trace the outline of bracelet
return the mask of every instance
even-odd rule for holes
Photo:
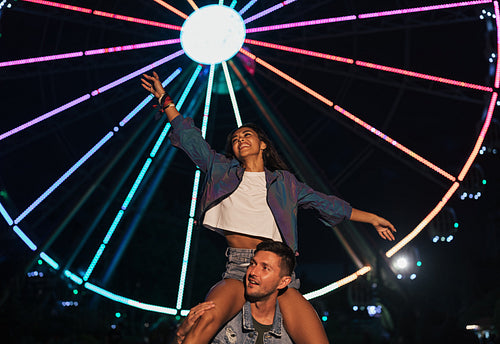
[[[174,102],[171,102],[169,103],[165,106],[162,108],[163,112],[170,107],[174,106],[175,108],[175,106]]]

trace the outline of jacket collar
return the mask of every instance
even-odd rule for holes
[[[242,311],[243,314],[242,319],[243,323],[242,325],[244,330],[251,331],[255,331],[251,310],[250,302],[247,301],[244,305]],[[269,333],[273,334],[274,336],[281,337],[282,333],[282,317],[277,299],[276,301],[276,305],[274,317],[272,327]]]

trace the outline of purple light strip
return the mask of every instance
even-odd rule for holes
[[[131,79],[165,63],[185,53],[182,49],[178,51],[159,60],[138,70],[123,77],[98,89],[91,92],[91,96],[95,96],[104,92],[125,82]]]
[[[283,24],[252,28],[246,30],[246,34],[251,33],[276,30],[293,28],[306,26],[317,25],[332,23],[338,22],[355,20],[357,19],[355,15],[348,15],[350,16],[336,17],[328,18],[297,22]]]
[[[492,3],[492,0],[477,0],[475,1],[470,1],[453,3],[438,5],[419,7],[404,9],[387,11],[379,12],[367,13],[358,15],[359,19],[364,19],[378,17],[396,15],[412,13],[428,11],[459,7],[470,6],[488,3]]]
[[[64,59],[93,55],[117,52],[154,47],[168,45],[173,44],[180,43],[180,39],[178,38],[176,39],[165,40],[159,41],[150,42],[121,46],[111,47],[107,48],[103,48],[91,50],[53,55],[23,59],[0,62],[0,68],[18,65],[36,63]]]
[[[0,135],[0,141],[27,128],[33,125],[53,116],[69,108],[89,99],[91,95],[87,94],[70,102],[45,114],[38,117],[26,123],[15,128]]]
[[[103,145],[113,136],[113,132],[110,131],[90,150],[76,163],[66,172],[51,186],[34,202],[14,220],[14,224],[18,224],[36,207],[46,198],[77,169],[91,156]]]
[[[495,18],[497,30],[497,63],[495,77],[494,86],[495,88],[499,88],[500,84],[500,13],[499,8],[498,1],[494,1]]]
[[[288,0],[280,3],[267,9],[256,14],[244,20],[245,25],[246,24],[250,22],[260,18],[270,13],[287,5],[296,1],[297,0]]]

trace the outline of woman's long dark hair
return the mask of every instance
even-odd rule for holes
[[[279,155],[272,142],[268,137],[266,133],[258,126],[252,123],[247,123],[242,125],[242,126],[231,131],[227,137],[225,151],[225,156],[231,159],[235,157],[232,147],[232,138],[236,130],[244,127],[249,128],[255,131],[258,135],[259,139],[265,143],[267,147],[263,152],[264,167],[271,171],[280,170],[289,170],[287,166],[284,162]]]

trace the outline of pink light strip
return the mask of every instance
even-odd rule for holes
[[[452,181],[456,181],[455,177],[443,170],[417,154],[380,131],[363,121],[346,110],[337,105],[334,105],[332,101],[319,94],[290,76],[257,57],[253,54],[243,49],[239,49],[241,53],[247,56],[268,69],[316,98],[329,106],[333,106],[335,110],[339,112],[353,121],[394,146],[402,151],[411,157]]]
[[[123,83],[154,68],[163,64],[183,54],[184,53],[183,49],[178,51],[159,60],[138,70],[112,82],[102,87],[91,92],[92,97],[102,93]]]
[[[487,113],[484,123],[473,150],[458,177],[458,181],[462,181],[469,170],[478,153],[483,142],[487,131],[491,122],[497,99],[497,93],[493,91],[493,93]]]
[[[137,18],[122,15],[106,12],[73,6],[68,5],[60,3],[50,1],[38,0],[20,0],[23,1],[30,2],[48,6],[60,8],[89,14],[93,14],[99,16],[132,22],[142,24],[169,29],[180,31],[181,27],[179,26],[168,24]]]
[[[352,114],[346,110],[335,104],[334,109],[342,114],[371,132],[372,133],[386,141],[402,151],[411,157],[452,181],[456,181],[456,178],[450,174],[438,167],[414,152],[396,141],[385,134],[376,129]]]
[[[433,81],[443,83],[450,84],[456,86],[474,89],[483,91],[492,92],[493,88],[455,80],[438,77],[426,74],[419,73],[401,69],[380,65],[367,62],[360,61],[356,61],[355,64],[363,67],[385,71],[409,76]]]
[[[252,16],[244,20],[245,25],[246,24],[250,22],[260,18],[268,14],[285,6],[296,1],[297,0],[286,0],[276,5],[271,7]]]
[[[171,40],[166,40],[151,42],[128,45],[124,46],[120,46],[90,50],[82,52],[77,52],[54,55],[32,58],[0,62],[0,68],[5,67],[17,65],[35,63],[63,59],[92,55],[116,52],[132,50],[153,47],[167,45],[171,44],[180,43],[180,39],[169,39]]]
[[[91,95],[87,94],[74,100],[51,111],[32,120],[11,130],[4,133],[0,135],[0,141],[27,128],[33,125],[51,117],[69,108],[89,99]]]
[[[499,8],[498,1],[494,1],[495,18],[496,22],[497,32],[497,63],[495,76],[494,87],[499,89],[500,85],[500,13]]]
[[[36,63],[50,61],[54,60],[65,59],[83,56],[83,52],[74,52],[72,53],[68,53],[53,55],[38,57],[24,59],[1,62],[0,63],[0,68],[3,67],[7,67],[17,65]]]
[[[488,3],[492,2],[492,0],[479,0],[475,1],[470,1],[453,3],[438,5],[429,6],[412,8],[396,10],[368,13],[358,15],[359,19],[364,19],[378,17],[396,15],[412,13],[444,9],[458,7],[470,6]]]
[[[356,20],[356,15],[348,15],[350,16],[336,17],[321,19],[306,21],[297,22],[268,26],[252,28],[246,30],[246,34],[251,33],[267,31],[286,29],[306,26],[317,25],[332,23],[346,21]]]
[[[354,64],[354,60],[352,59],[316,52],[297,48],[280,45],[266,42],[253,40],[249,39],[245,39],[245,43],[264,47],[276,49],[290,52],[316,57],[350,64]]]
[[[20,0],[23,1],[28,2],[35,3],[48,6],[56,7],[69,10],[91,14],[92,10],[91,9],[63,4],[50,1],[38,0]]]

